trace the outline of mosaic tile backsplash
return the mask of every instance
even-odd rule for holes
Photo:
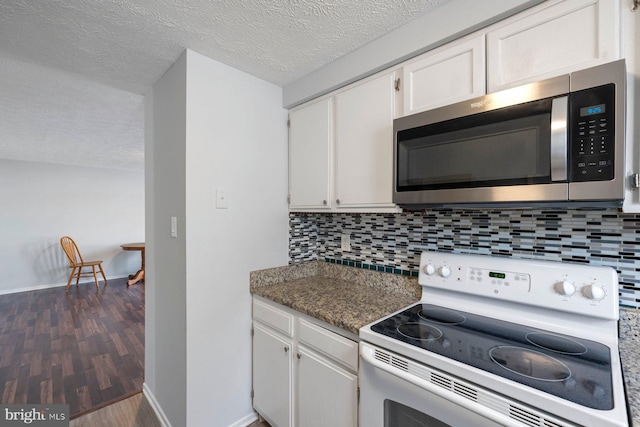
[[[417,275],[420,253],[425,250],[504,256],[526,259],[548,260],[609,266],[617,270],[620,284],[620,306],[628,308],[640,308],[640,215],[619,213],[617,209],[585,210],[460,210],[438,209],[420,212],[407,212],[395,214],[345,214],[291,213],[289,218],[290,226],[289,253],[291,263],[318,259],[350,266],[407,275]],[[341,252],[341,236],[344,232],[351,235],[351,252]]]

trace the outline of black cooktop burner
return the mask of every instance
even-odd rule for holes
[[[596,342],[554,333],[500,320],[427,304],[416,304],[402,312],[378,322],[371,327],[373,331],[437,354],[582,405],[599,410],[613,409],[613,399],[610,350],[607,346]]]
[[[442,337],[442,333],[439,329],[432,326],[414,322],[409,322],[398,325],[397,329],[399,333],[409,338],[424,341],[432,340],[436,340]]]
[[[553,351],[570,355],[580,355],[587,352],[587,347],[571,338],[547,333],[530,333],[526,335],[527,340],[533,344],[539,347]]]
[[[554,358],[538,352],[514,346],[498,346],[492,348],[489,352],[491,359],[496,363],[506,369],[517,374],[539,380],[546,381],[563,381],[567,379],[571,376],[571,372],[565,364]]]

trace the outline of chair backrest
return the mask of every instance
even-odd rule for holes
[[[69,260],[70,264],[72,267],[76,265],[81,264],[83,260],[81,255],[76,244],[72,238],[68,236],[63,236],[60,240],[61,245],[65,253]]]

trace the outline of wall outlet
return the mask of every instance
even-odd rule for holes
[[[226,189],[218,188],[216,191],[216,209],[228,209],[229,205],[228,198],[228,192]]]
[[[344,253],[345,252],[351,251],[350,240],[350,234],[342,234],[341,237],[341,249]]]

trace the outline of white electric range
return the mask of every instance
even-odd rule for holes
[[[618,284],[616,272],[612,268],[544,261],[518,260],[500,257],[425,252],[421,255],[419,280],[423,292],[420,302],[360,329],[360,425],[364,427],[446,427],[506,426],[565,427],[571,426],[620,427],[630,425],[618,348]]]

